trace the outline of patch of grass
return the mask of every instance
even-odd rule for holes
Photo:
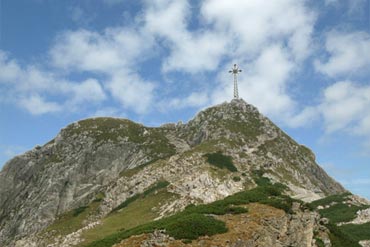
[[[161,205],[165,202],[169,202],[178,199],[177,195],[169,192],[165,189],[161,189],[155,194],[151,194],[145,197],[142,197],[131,203],[126,207],[121,209],[121,210],[109,215],[101,220],[101,224],[93,228],[83,232],[82,235],[84,242],[79,244],[78,246],[85,246],[96,240],[103,239],[113,234],[121,233],[134,227],[144,224],[153,220],[159,216],[159,210]]]
[[[330,223],[326,226],[329,230],[330,231],[329,236],[332,246],[333,247],[360,247],[362,246],[349,235],[339,229],[339,227],[332,223]]]
[[[217,153],[209,153],[205,155],[207,158],[207,162],[210,164],[222,169],[225,168],[230,171],[233,172],[237,172],[237,168],[234,165],[232,161],[232,157],[230,156],[225,155],[220,152],[215,152]]]
[[[238,182],[242,180],[241,179],[239,176],[234,176],[233,179],[234,182]]]
[[[142,193],[135,194],[135,195],[127,199],[111,211],[111,213],[113,213],[120,210],[121,209],[126,207],[133,202],[140,198],[145,197],[154,192],[163,188],[167,187],[169,184],[169,182],[165,181],[160,181],[153,186],[149,188]]]
[[[52,225],[48,226],[44,231],[58,235],[66,235],[75,231],[76,231],[82,227],[85,220],[91,215],[97,215],[101,201],[94,201],[87,206],[83,206],[72,210],[61,215],[54,221]]]
[[[370,239],[370,221],[369,223],[359,224],[348,224],[340,226],[339,229],[343,232],[350,236],[357,241]]]

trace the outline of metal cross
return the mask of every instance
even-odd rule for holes
[[[239,97],[238,92],[237,77],[238,73],[242,72],[237,65],[238,64],[234,64],[234,67],[228,72],[231,73],[234,75],[234,99],[238,99]]]

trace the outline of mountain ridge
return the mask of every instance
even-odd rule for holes
[[[203,110],[187,123],[167,124],[157,127],[147,127],[126,119],[108,118],[94,118],[82,120],[68,125],[52,140],[43,146],[39,146],[7,162],[0,173],[0,244],[6,244],[10,246],[31,246],[34,242],[43,247],[59,238],[46,230],[60,221],[60,217],[79,208],[82,212],[96,201],[97,212],[90,213],[75,230],[81,229],[90,224],[104,220],[112,211],[130,198],[139,198],[161,181],[167,181],[166,192],[162,195],[167,201],[156,207],[156,212],[150,219],[158,219],[182,210],[189,204],[209,203],[257,186],[254,178],[257,173],[274,183],[284,183],[287,187],[287,195],[309,202],[330,195],[347,192],[341,185],[328,176],[322,168],[316,164],[313,152],[307,148],[298,144],[268,119],[259,113],[255,107],[242,100],[233,100],[229,103],[225,103]],[[236,172],[218,168],[207,162],[207,155],[217,153],[230,158],[235,166]],[[61,234],[58,244],[64,238]],[[42,237],[34,239],[34,234]],[[78,236],[75,241],[82,241]],[[53,237],[45,237],[48,233]]]

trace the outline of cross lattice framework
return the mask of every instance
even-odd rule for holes
[[[228,72],[231,73],[232,73],[234,77],[234,99],[239,99],[238,88],[237,81],[237,77],[240,72],[242,72],[241,68],[240,70],[237,64],[234,64],[233,68]]]

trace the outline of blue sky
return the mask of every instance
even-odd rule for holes
[[[316,154],[318,163],[332,176],[353,192],[370,199],[370,0],[281,0],[271,1],[249,0],[209,0],[195,1],[143,0],[139,1],[119,0],[0,0],[0,167],[13,156],[47,142],[69,123],[93,116],[112,116],[128,118],[154,127],[167,122],[187,121],[203,108],[232,99],[233,89],[232,77],[226,72],[237,62],[243,70],[239,78],[239,93],[242,98],[257,107],[297,141],[311,148]]]

